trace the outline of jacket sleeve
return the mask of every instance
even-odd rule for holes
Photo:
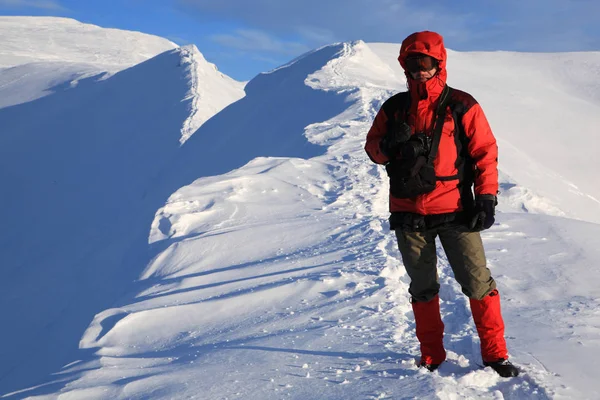
[[[482,195],[484,194],[497,195],[498,189],[498,150],[496,140],[492,132],[486,117],[480,105],[476,102],[463,116],[463,124],[466,136],[469,138],[468,150],[471,157],[474,161],[476,169],[474,187],[475,195]]]
[[[375,119],[367,135],[365,150],[372,161],[378,164],[385,164],[390,160],[382,153],[379,146],[381,140],[386,133],[387,127],[387,121],[388,119],[382,107],[377,114]]]

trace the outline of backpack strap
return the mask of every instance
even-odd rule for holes
[[[391,132],[395,131],[402,122],[404,122],[404,116],[410,108],[411,101],[409,92],[400,92],[395,95],[384,103],[383,107],[387,117],[387,132]]]
[[[452,89],[448,86],[446,84],[440,96],[439,102],[434,119],[435,117],[433,132],[432,145],[431,143],[430,151],[427,158],[427,163],[432,165],[437,155],[438,150],[443,128],[445,118],[446,114],[446,110]]]
[[[451,108],[455,122],[455,135],[457,148],[466,146],[468,140],[465,135],[461,120],[462,115],[454,115],[456,107],[453,103],[452,95],[453,89],[446,84],[440,96],[440,100],[434,116],[434,126],[431,147],[426,161],[432,165],[438,151],[445,118],[447,106]],[[409,92],[400,92],[395,95],[387,102],[383,106],[388,118],[387,123],[387,132],[397,129],[397,124],[404,122],[402,117],[409,109],[411,100]],[[467,160],[459,160],[463,156],[457,152],[457,160],[458,174],[450,176],[437,176],[436,179],[440,181],[447,181],[458,180],[462,184],[463,176],[463,167],[469,164]]]
[[[474,207],[474,199],[473,186],[475,178],[474,161],[470,156],[468,152],[469,139],[466,134],[465,129],[462,123],[462,119],[466,111],[463,102],[457,99],[451,99],[449,106],[451,111],[455,127],[454,141],[457,152],[457,156],[455,166],[457,170],[458,187],[460,192],[461,204],[464,212],[470,213]]]

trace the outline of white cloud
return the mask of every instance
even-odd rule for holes
[[[0,6],[4,7],[15,8],[35,8],[49,10],[66,10],[59,2],[51,0],[0,0]]]

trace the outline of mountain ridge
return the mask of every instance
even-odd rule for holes
[[[159,185],[157,180],[182,149],[181,138],[210,117],[211,108],[203,110],[203,95],[214,96],[211,107],[225,106],[243,96],[242,84],[226,78],[199,56],[196,48],[189,47],[173,49],[103,79],[93,76],[34,100],[0,109],[0,120],[4,133],[0,135],[1,173],[7,194],[0,199],[0,207],[12,211],[4,216],[4,229],[0,235],[0,261],[4,276],[14,284],[1,294],[0,307],[4,316],[4,328],[0,334],[2,360],[6,361],[0,368],[0,391],[9,390],[44,375],[66,363],[77,348],[79,337],[89,322],[88,318],[110,305],[144,268],[143,255],[147,254],[147,233],[155,212],[175,189],[190,182],[179,179]],[[216,93],[206,93],[207,84],[194,81],[193,74],[211,70]]]
[[[548,87],[545,74],[519,85],[510,74],[515,55],[495,55],[490,62],[481,55],[451,53],[450,83],[479,97],[500,142],[501,193],[496,225],[482,234],[491,267],[502,294],[511,358],[523,368],[523,379],[503,381],[489,369],[481,369],[478,343],[467,305],[440,250],[441,309],[447,328],[448,361],[435,374],[422,373],[413,362],[418,349],[411,320],[407,278],[387,221],[387,179],[384,169],[370,162],[362,149],[367,131],[382,102],[406,83],[396,60],[397,45],[355,42],[326,45],[247,83],[245,95],[205,121],[182,143],[197,121],[186,123],[194,114],[197,56],[193,47],[174,49],[100,81],[88,78],[74,88],[0,111],[0,122],[9,132],[0,137],[0,174],[11,195],[0,198],[0,209],[11,210],[0,236],[8,289],[0,294],[6,328],[0,334],[4,364],[0,366],[0,390],[13,397],[47,399],[65,396],[90,399],[206,397],[279,398],[283,396],[332,399],[421,397],[510,398],[595,397],[599,389],[593,373],[579,369],[600,356],[597,277],[594,242],[599,224],[556,216],[569,215],[592,221],[596,213],[585,196],[595,188],[581,185],[581,192],[562,193],[571,178],[557,175],[555,153],[561,149],[567,162],[580,156],[565,150],[560,122],[554,131],[529,122],[546,116],[545,101],[563,93],[559,84]],[[561,106],[578,118],[571,125],[583,136],[596,119],[581,111],[575,89]],[[527,155],[544,134],[542,154]],[[477,62],[488,69],[471,70]],[[553,63],[552,74],[564,68]]]
[[[0,16],[0,34],[5,39],[0,46],[0,67],[13,66],[33,61],[53,61],[113,65],[118,67],[131,66],[162,52],[178,47],[175,43],[160,37],[139,32],[129,31],[111,28],[103,28],[95,25],[83,23],[73,19],[58,17],[36,17]],[[77,37],[77,43],[73,42],[73,37]]]

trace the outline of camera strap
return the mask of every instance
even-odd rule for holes
[[[446,108],[448,104],[450,98],[450,94],[452,89],[446,84],[440,96],[439,102],[434,119],[435,119],[434,124],[433,134],[431,147],[427,159],[428,164],[432,165],[437,155],[446,113]]]

